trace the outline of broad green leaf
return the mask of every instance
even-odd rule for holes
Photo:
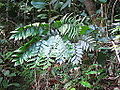
[[[0,77],[0,85],[3,79],[3,77]]]
[[[4,62],[1,58],[0,60],[0,64],[2,64]],[[2,67],[2,66],[1,65],[1,67]]]
[[[11,73],[9,72],[11,71],[7,70],[2,73],[6,76],[7,76]]]
[[[21,85],[18,83],[12,83],[7,86],[14,86],[19,87]]]
[[[60,21],[56,21],[51,25],[56,28],[60,28],[62,24],[62,22]]]
[[[9,81],[4,79],[2,82],[4,88],[7,88],[9,83]]]
[[[102,3],[106,3],[108,1],[106,0],[98,0]]]
[[[82,34],[87,34],[87,30],[91,29],[88,27],[90,26],[85,26],[87,25],[79,27],[81,28],[80,33],[80,34],[84,35]]]
[[[87,75],[92,74],[97,74],[99,72],[95,71],[91,71],[86,73]]]
[[[34,7],[38,9],[42,9],[45,8],[45,5],[48,4],[41,0],[32,0],[31,3]]]
[[[46,19],[47,18],[47,14],[39,14],[37,17],[41,19]]]
[[[12,73],[8,75],[8,77],[12,77],[17,75],[14,73]]]
[[[3,5],[4,7],[4,4],[0,2],[0,9]]]
[[[99,64],[93,64],[90,66],[95,67],[102,66]]]
[[[80,84],[84,86],[85,87],[92,88],[92,85],[87,81],[80,81]]]

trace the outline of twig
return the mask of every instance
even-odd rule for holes
[[[37,80],[37,75],[36,70],[34,70],[34,74],[35,82],[34,80],[35,84],[35,90],[39,90],[37,89],[38,85]]]
[[[113,5],[112,10],[111,18],[111,22],[113,22],[114,14],[114,10],[118,0],[116,0]]]
[[[24,26],[26,23],[26,15],[25,10],[23,15],[24,19]],[[29,0],[26,0],[25,7],[26,8],[27,8]]]
[[[120,60],[119,51],[116,47],[114,48],[115,50],[115,51],[117,58],[120,64]],[[114,41],[111,41],[113,45],[114,46],[116,46],[116,45]]]
[[[17,26],[18,26],[18,24],[11,20],[7,19],[7,20],[7,22],[9,22]],[[2,18],[1,17],[1,21],[2,21],[6,20],[6,19]]]
[[[6,21],[8,21],[9,13],[8,14],[9,6],[9,0],[7,2],[6,13]]]

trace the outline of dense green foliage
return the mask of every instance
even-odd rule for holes
[[[9,1],[0,0],[0,36],[0,90],[115,90],[119,90],[120,76],[120,20],[119,22],[120,14],[120,8],[116,6],[120,5],[119,0],[115,0],[113,3],[111,0],[7,0]]]

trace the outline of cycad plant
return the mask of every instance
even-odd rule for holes
[[[80,16],[66,15],[59,21],[54,21],[54,22],[50,24],[44,23],[35,23],[21,27],[17,28],[16,30],[11,32],[12,34],[13,35],[9,38],[12,39],[14,39],[16,41],[20,40],[26,42],[26,43],[16,50],[14,52],[12,56],[13,58],[12,62],[15,62],[15,66],[22,65],[26,70],[26,68],[30,69],[35,70],[34,76],[36,85],[37,85],[38,81],[36,76],[38,76],[36,70],[42,70],[44,75],[47,77],[48,73],[47,72],[50,68],[55,66],[55,64],[70,64],[70,63],[74,65],[77,64],[82,64],[82,57],[84,53],[84,51],[88,52],[93,51],[96,44],[95,40],[94,39],[91,34],[93,30],[88,26],[86,25],[84,25],[83,20],[84,22],[85,18],[82,19]],[[39,83],[38,86],[34,86],[37,87],[35,88],[39,87]]]
[[[30,68],[36,68],[38,67],[42,69],[46,69],[56,63],[60,63],[64,62],[64,63],[68,62],[72,62],[74,64],[78,64],[78,63],[82,64],[82,54],[84,53],[84,49],[86,51],[90,51],[94,50],[95,42],[94,38],[91,37],[90,34],[92,30],[89,26],[83,24],[83,19],[79,16],[66,15],[59,21],[57,21],[50,25],[46,23],[36,23],[22,27],[15,29],[17,30],[10,32],[14,34],[10,37],[10,39],[14,39],[15,41],[20,40],[24,40],[28,39],[30,40],[18,49],[14,51],[14,55],[11,55],[15,58],[11,61],[15,62],[15,66],[22,64]],[[54,27],[54,31],[53,29]]]

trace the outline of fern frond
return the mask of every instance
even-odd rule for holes
[[[12,61],[16,63],[16,65],[25,63],[27,63],[25,62],[30,63],[26,65],[29,66],[31,68],[38,67],[36,66],[43,67],[44,69],[48,67],[58,60],[62,59],[60,60],[65,61],[69,56],[68,51],[66,45],[63,41],[61,37],[58,35],[55,36],[51,36],[46,42],[45,40],[41,41],[38,42],[33,44],[33,45],[29,47],[27,51],[26,51],[20,55],[19,53],[15,55],[19,55]]]
[[[78,63],[82,64],[82,60],[83,50],[80,46],[79,43],[75,43],[74,46],[74,54],[70,61],[74,64],[78,64]]]
[[[59,30],[61,33],[61,35],[66,36],[70,39],[73,40],[77,39],[79,36],[81,30],[80,26],[82,25],[81,21],[82,21],[81,17],[77,15],[73,17],[70,16],[73,14],[67,15],[67,14],[62,18],[61,22],[62,20],[63,24],[59,29]]]
[[[96,44],[94,43],[97,41],[93,40],[95,39],[90,36],[86,35],[82,35],[79,41],[78,42],[81,48],[86,51],[93,51]]]
[[[26,38],[31,36],[42,35],[43,31],[43,30],[40,24],[38,23],[33,23],[35,24],[25,25],[27,26],[17,28],[16,30],[11,32],[12,33],[14,34],[10,37],[10,39],[14,39],[16,41],[17,40],[26,39]]]
[[[120,32],[120,26],[115,26],[117,27],[113,28],[111,33],[114,33],[115,35],[116,32]]]
[[[19,48],[20,49],[15,50],[13,55],[11,56],[15,58],[11,61],[14,62],[15,62],[15,66],[19,65],[24,63],[24,59],[25,61],[28,57],[29,55],[30,57],[30,53],[27,52],[33,43],[37,42],[39,39],[40,41],[39,37],[36,37],[34,38],[24,45]]]
[[[59,30],[58,32],[57,29],[49,30],[49,26],[48,24],[40,24],[34,25],[34,24],[19,28],[12,32],[13,34],[10,39],[20,40],[22,39],[26,39],[27,37],[34,36],[31,41],[30,41],[21,47],[17,50],[15,52],[13,56],[14,58],[13,62],[15,62],[15,65],[26,64],[28,67],[33,68],[39,67],[43,69],[46,69],[54,63],[57,62],[61,61],[64,62],[69,60],[74,64],[82,63],[82,56],[85,50],[86,51],[90,51],[94,50],[95,41],[93,40],[95,39],[88,35],[86,35],[87,30],[89,29],[88,26],[83,25],[83,28],[81,25],[81,19],[79,16],[71,17],[70,16],[72,15],[66,15],[63,20],[59,21],[61,22],[56,22],[52,24],[52,27],[56,26]],[[65,41],[63,41],[64,37],[62,37],[59,35],[59,31],[61,35],[67,37],[66,39],[65,37]],[[72,43],[68,40],[76,40],[76,43]],[[42,37],[44,36],[48,38],[39,38],[42,36]],[[49,34],[48,32],[49,31]]]
[[[78,64],[78,63],[82,64],[82,56],[85,50],[86,51],[93,51],[96,44],[95,43],[94,37],[93,39],[91,36],[86,35],[82,35],[80,39],[77,43],[74,43],[74,54],[72,58],[71,57],[71,62],[74,64]]]

